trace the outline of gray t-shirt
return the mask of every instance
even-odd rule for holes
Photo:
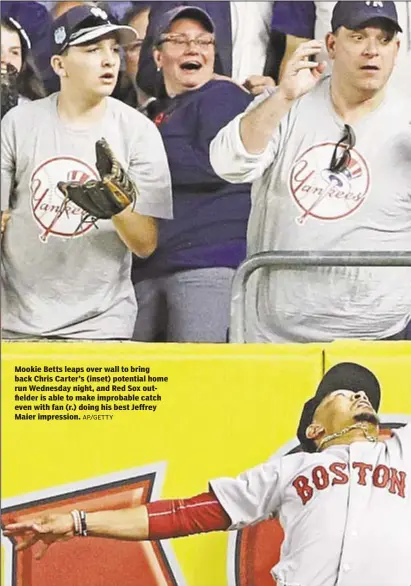
[[[2,325],[5,337],[64,337],[82,339],[128,339],[132,335],[136,314],[136,303],[130,276],[131,254],[119,237],[111,220],[100,220],[94,225],[90,222],[82,223],[83,211],[71,202],[62,214],[63,197],[57,186],[58,181],[86,181],[99,178],[95,165],[95,142],[102,137],[106,138],[116,156],[136,185],[139,193],[135,208],[140,214],[161,218],[172,218],[171,182],[166,155],[160,134],[154,124],[144,116],[117,100],[108,97],[106,111],[102,121],[81,130],[67,126],[60,120],[57,109],[57,93],[46,98],[16,107],[5,116],[2,122],[1,175],[2,210],[12,207],[12,215],[3,238],[2,271]]]
[[[334,175],[328,170],[335,146],[344,135],[344,125],[334,110],[330,96],[330,78],[325,78],[310,92],[297,101],[274,134],[265,152],[254,155],[246,152],[240,136],[239,127],[243,113],[221,130],[211,144],[210,160],[216,172],[231,183],[253,182],[252,205],[247,238],[249,255],[265,251],[374,251],[387,252],[411,250],[411,113],[410,100],[390,90],[381,105],[353,125],[357,141],[351,152],[351,161],[345,172]],[[246,338],[248,342],[322,342],[343,338],[382,339],[401,332],[411,318],[411,268],[339,267],[314,267],[298,270],[259,270],[250,280],[247,290],[247,327]],[[254,108],[266,95],[256,99],[248,108]]]

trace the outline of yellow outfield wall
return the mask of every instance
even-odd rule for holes
[[[324,371],[339,361],[356,361],[372,369],[380,380],[383,391],[381,410],[383,421],[403,423],[411,414],[411,343],[343,343],[292,345],[150,345],[127,343],[2,343],[2,478],[3,522],[35,515],[46,509],[65,511],[80,506],[88,510],[129,506],[159,498],[187,497],[207,490],[207,479],[236,474],[296,445],[295,434],[303,403],[312,395]],[[258,574],[259,586],[274,584],[267,571],[279,554],[256,546],[254,554],[236,534],[222,533],[196,536],[153,544],[137,544],[81,537],[53,546],[42,561],[34,561],[32,551],[15,554],[12,541],[2,539],[2,585],[7,586],[252,586]],[[278,527],[267,527],[268,535],[280,546]]]

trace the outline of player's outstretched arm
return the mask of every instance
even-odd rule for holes
[[[301,44],[287,63],[278,89],[274,94],[249,111],[242,119],[240,125],[240,133],[243,144],[249,154],[259,154],[264,152],[281,120],[290,110],[295,101],[314,88],[320,79],[326,65],[309,59],[321,52],[324,43],[314,40]]]
[[[75,519],[71,513],[64,514],[48,514],[26,521],[10,524],[5,527],[4,535],[9,537],[22,538],[16,547],[17,552],[26,549],[40,542],[41,546],[36,556],[37,560],[43,557],[49,546],[56,542],[68,540],[76,536]],[[149,526],[146,506],[142,505],[138,507],[111,511],[103,511],[87,513],[87,535],[91,536],[102,537],[124,540],[133,540],[137,541],[147,539]]]
[[[212,491],[187,499],[157,501],[136,507],[112,511],[102,511],[90,513],[75,510],[65,514],[46,514],[37,518],[6,525],[4,532],[5,536],[22,539],[15,548],[20,552],[40,542],[41,546],[36,556],[37,560],[41,558],[53,543],[70,539],[78,535],[100,537],[132,541],[155,540],[179,537],[206,532],[228,530],[232,521]]]
[[[8,537],[21,539],[16,546],[16,551],[21,551],[40,543],[41,547],[37,552],[35,557],[39,559],[44,555],[50,545],[58,541],[64,541],[69,539],[74,536],[74,521],[70,513],[68,514],[47,514],[31,519],[6,525],[3,534]]]

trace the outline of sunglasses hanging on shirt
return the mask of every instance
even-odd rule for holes
[[[355,147],[356,139],[353,128],[349,125],[345,123],[343,137],[338,142],[335,147],[331,160],[329,170],[334,173],[341,173],[347,169],[351,161],[351,154],[350,150]]]

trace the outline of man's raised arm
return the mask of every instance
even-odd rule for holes
[[[235,119],[219,132],[211,144],[210,159],[216,173],[229,182],[250,182],[258,179],[273,160],[273,153],[268,152],[269,144],[279,126],[282,119],[288,114],[296,100],[313,89],[320,79],[325,67],[324,63],[318,63],[309,59],[319,53],[324,45],[320,41],[312,40],[300,45],[287,64],[281,83],[273,94],[256,105],[252,105],[246,113]]]

